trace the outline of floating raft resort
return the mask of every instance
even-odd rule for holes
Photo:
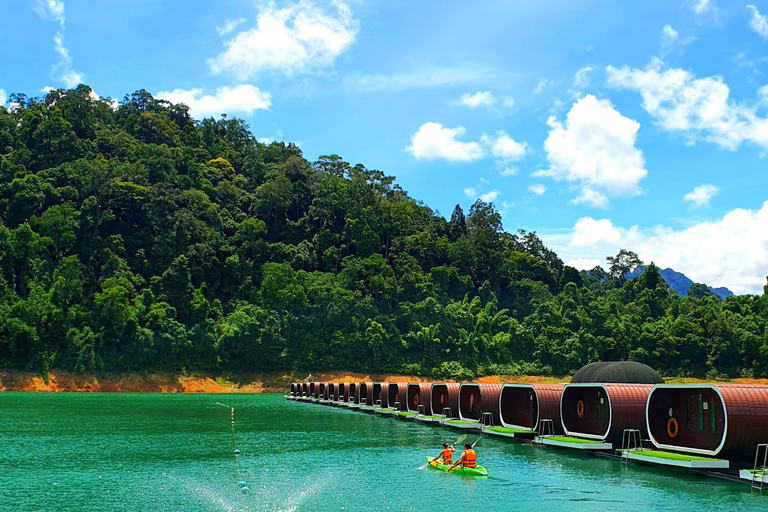
[[[490,436],[585,452],[612,458],[620,462],[661,466],[750,483],[754,491],[768,486],[768,386],[719,384],[669,385],[650,367],[637,362],[602,362],[587,365],[575,374],[570,383],[553,385],[512,383],[499,384],[420,382],[291,382],[287,399],[329,405],[441,427],[475,432]]]

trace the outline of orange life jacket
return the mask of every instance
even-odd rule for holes
[[[443,449],[441,452],[441,456],[444,464],[449,463],[452,461],[452,454],[454,450],[450,448],[446,448],[448,449]]]
[[[476,455],[473,449],[466,449],[464,455],[463,466],[469,468],[475,468],[476,464]]]

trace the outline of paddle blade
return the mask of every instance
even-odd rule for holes
[[[459,444],[465,441],[467,437],[467,436],[465,433],[458,438],[454,444]]]

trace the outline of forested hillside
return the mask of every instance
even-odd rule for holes
[[[667,374],[768,376],[768,296],[727,297],[723,302],[702,286],[682,298],[670,292],[653,264],[639,278],[626,282],[621,267],[602,282],[567,266],[532,233],[503,231],[499,212],[479,200],[465,213],[457,206],[448,219],[408,196],[386,173],[347,163],[334,154],[309,163],[295,145],[258,143],[242,120],[230,119],[194,121],[185,106],[159,101],[143,90],[126,97],[118,106],[91,98],[91,89],[81,86],[75,90],[50,92],[44,99],[12,95],[10,109],[0,108],[0,367],[46,371],[51,368],[85,371],[198,371],[337,370],[414,373],[427,376],[465,378],[485,374],[545,373],[566,374],[593,360],[640,360]]]

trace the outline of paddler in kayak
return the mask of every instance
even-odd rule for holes
[[[448,446],[447,442],[442,442],[442,449],[439,455],[432,460],[436,461],[440,460],[443,465],[452,465],[452,453],[456,451],[452,446]]]
[[[458,461],[451,466],[447,471],[452,471],[456,467],[460,465],[466,468],[476,468],[476,455],[473,449],[471,444],[465,443],[464,447],[464,451],[461,455]]]

